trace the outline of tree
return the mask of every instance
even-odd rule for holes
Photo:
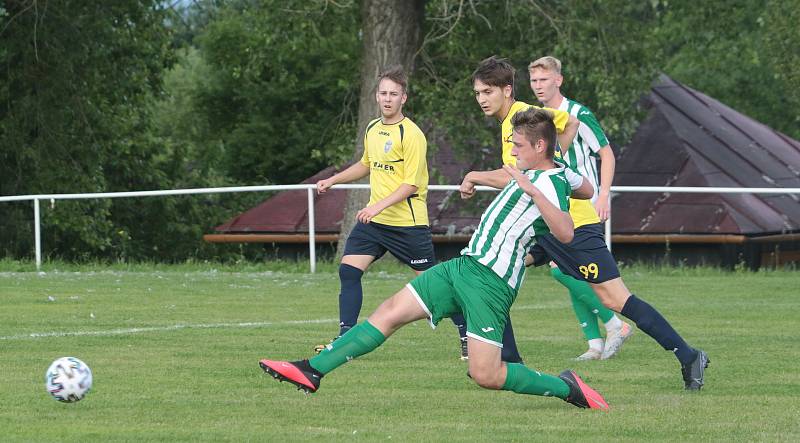
[[[354,67],[359,65],[356,49],[358,45],[356,8],[352,5],[337,6],[319,2],[271,0],[258,2],[234,1],[222,7],[205,32],[197,37],[201,59],[197,65],[207,74],[191,87],[192,116],[202,120],[207,129],[191,141],[210,158],[216,158],[228,177],[241,184],[296,183],[319,171],[342,152],[351,150],[351,134],[354,123],[357,76]]]
[[[60,2],[6,1],[0,27],[0,52],[4,64],[0,77],[3,92],[0,119],[0,192],[5,195],[68,192],[88,192],[160,188],[166,179],[154,165],[156,147],[148,136],[150,121],[147,104],[158,93],[162,71],[172,62],[167,46],[168,34],[163,26],[164,12],[159,1],[123,1],[104,3],[65,0]],[[92,255],[113,255],[120,230],[129,231],[128,226],[119,226],[119,219],[132,220],[136,227],[147,210],[127,208],[112,214],[115,203],[108,200],[84,200],[58,203],[43,210],[44,242],[53,254],[68,257]],[[14,256],[30,255],[32,248],[29,207],[12,206],[10,211],[0,211],[0,240]]]
[[[763,14],[758,20],[763,38],[763,53],[767,55],[764,61],[774,69],[773,76],[781,82],[782,88],[776,93],[783,94],[787,103],[783,110],[787,114],[786,126],[780,127],[784,132],[796,139],[800,139],[800,53],[797,49],[800,42],[800,7],[796,0],[769,0],[766,5]]]

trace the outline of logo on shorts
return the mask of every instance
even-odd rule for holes
[[[426,258],[422,259],[414,259],[410,260],[410,264],[420,264],[427,263],[430,261]]]
[[[485,333],[488,333],[495,330],[494,329],[493,327],[485,327],[480,329]]]

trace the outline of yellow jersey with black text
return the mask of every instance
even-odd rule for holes
[[[518,112],[526,110],[532,107],[536,108],[540,107],[517,101],[511,107],[506,117],[502,122],[501,127],[502,156],[504,164],[509,164],[516,165],[516,158],[510,154],[513,147],[512,139],[513,129],[511,122],[512,116]],[[575,228],[586,224],[599,223],[600,220],[590,200],[575,199],[570,198],[569,212],[574,224]],[[547,110],[554,114],[554,121],[558,134],[563,132],[569,119],[569,113],[562,110],[544,107]],[[561,150],[557,149],[555,154],[557,158],[561,159]]]
[[[373,204],[384,199],[394,192],[402,184],[417,186],[417,191],[408,198],[389,207],[371,220],[375,222],[392,226],[429,226],[426,200],[429,180],[426,155],[427,151],[426,137],[414,122],[406,118],[395,124],[384,124],[379,117],[369,123],[365,133],[364,148],[361,163],[370,168],[370,186],[371,192],[369,204]]]

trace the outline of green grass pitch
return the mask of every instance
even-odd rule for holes
[[[286,383],[278,383],[259,370],[259,358],[294,359],[310,356],[313,347],[336,334],[338,279],[333,265],[324,265],[316,275],[306,274],[303,267],[235,266],[70,267],[50,265],[41,273],[14,269],[6,263],[0,271],[0,439],[4,441],[515,441],[800,441],[800,347],[797,342],[800,310],[800,274],[796,271],[752,272],[632,267],[622,269],[627,286],[662,312],[689,342],[706,350],[712,361],[701,393],[684,392],[677,360],[639,330],[614,360],[577,363],[570,360],[585,350],[565,290],[539,269],[529,273],[511,313],[520,349],[529,366],[552,374],[571,367],[606,397],[612,408],[610,412],[579,410],[561,400],[482,390],[465,377],[466,365],[458,359],[457,331],[447,319],[433,332],[426,322],[416,322],[399,331],[379,349],[328,374],[318,393],[306,396]],[[94,373],[94,387],[85,399],[75,404],[60,404],[44,391],[44,373],[52,359],[74,355],[88,363]],[[411,273],[396,266],[380,266],[364,275],[364,317],[409,280]]]

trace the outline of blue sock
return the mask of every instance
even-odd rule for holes
[[[501,353],[501,360],[509,363],[521,363],[522,359],[518,351],[513,331],[510,315],[506,320],[506,323],[503,335],[503,347]]]
[[[689,346],[662,315],[654,308],[644,301],[631,294],[623,307],[621,314],[635,322],[638,328],[643,331],[654,339],[666,350],[673,351],[682,365],[686,365],[692,362],[696,356],[696,350]]]
[[[459,335],[461,339],[466,339],[466,335],[467,329],[466,322],[462,314],[457,314],[450,317],[453,323],[454,323],[458,330]]]
[[[339,271],[341,286],[341,291],[339,296],[339,300],[340,336],[345,333],[357,323],[363,300],[363,293],[361,283],[361,279],[363,271],[353,266],[346,264],[340,264]]]

